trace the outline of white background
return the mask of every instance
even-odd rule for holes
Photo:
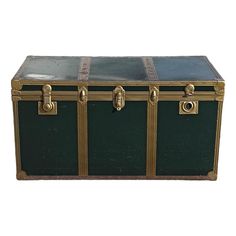
[[[235,178],[236,174],[235,137],[236,61],[236,47],[235,26],[236,18],[234,1],[187,0],[123,1],[101,0],[67,1],[54,1],[46,0],[34,1],[0,0],[0,76],[1,80],[0,93],[0,135],[1,139],[0,156],[0,236],[15,235],[33,236],[52,235],[110,235],[193,235],[236,235],[236,207]],[[226,93],[223,113],[219,168],[219,177],[217,182],[203,181],[21,181],[15,180],[15,163],[13,121],[10,87],[11,79],[27,55],[183,55],[207,55],[226,81]]]

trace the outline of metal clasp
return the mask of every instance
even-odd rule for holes
[[[56,102],[52,102],[51,95],[52,91],[52,87],[48,84],[47,84],[43,86],[42,90],[43,98],[43,102],[38,102],[38,114],[41,115],[56,115],[57,113],[57,104]]]
[[[186,96],[190,96],[194,95],[195,89],[194,85],[192,84],[188,84],[185,88],[185,94]]]
[[[118,111],[120,111],[125,105],[125,91],[122,86],[117,86],[113,91],[113,107]]]

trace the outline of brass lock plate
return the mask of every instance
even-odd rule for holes
[[[180,101],[179,104],[179,114],[182,115],[187,115],[198,114],[198,101]]]
[[[39,101],[38,104],[38,114],[41,115],[57,115],[57,102],[52,102],[52,109],[48,111],[45,111],[43,108],[44,103]]]

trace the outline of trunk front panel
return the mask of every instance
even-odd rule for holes
[[[78,169],[77,132],[77,102],[57,102],[58,110],[58,114],[51,116],[46,115],[44,116],[38,115],[38,101],[18,101],[19,114],[20,136],[20,152],[22,169],[29,175],[78,175]]]
[[[125,107],[119,112],[113,109],[112,102],[92,101],[88,103],[88,148],[89,146],[88,163],[89,175],[118,175],[125,176],[123,175],[131,176],[146,175],[146,156],[147,110],[147,102],[126,102]]]
[[[179,115],[179,102],[173,101],[163,101],[158,103],[158,120],[157,151],[156,174],[159,175],[207,175],[209,171],[213,170],[214,160],[214,154],[215,140],[217,116],[217,110],[218,102],[213,102],[203,101],[199,102],[199,114],[193,115]]]

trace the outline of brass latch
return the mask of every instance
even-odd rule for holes
[[[193,84],[188,84],[185,88],[185,94],[186,96],[190,96],[194,95],[195,88]]]
[[[117,86],[113,91],[113,107],[118,111],[120,111],[125,105],[125,91],[122,86]]]
[[[56,102],[52,102],[51,95],[52,91],[52,87],[49,85],[47,84],[43,86],[42,90],[43,102],[38,102],[38,114],[41,115],[56,115],[57,113],[57,104]]]
[[[192,99],[190,100],[180,101],[179,104],[179,114],[182,115],[194,115],[198,114],[198,101],[191,101]],[[185,97],[187,97],[194,96],[195,88],[193,84],[187,84],[187,86],[185,88]]]

